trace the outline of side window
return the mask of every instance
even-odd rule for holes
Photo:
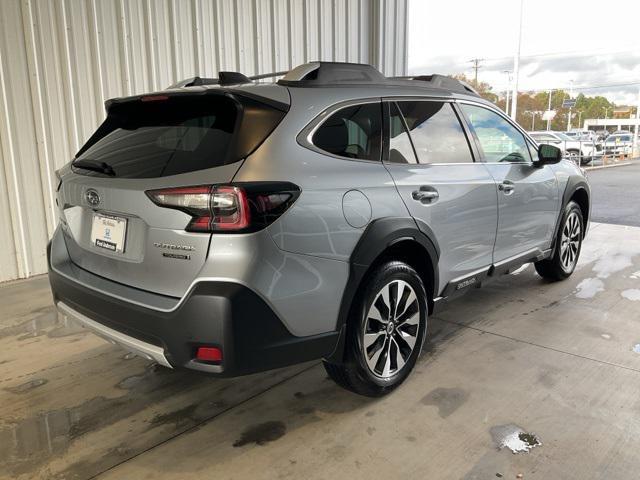
[[[411,141],[404,124],[404,122],[396,104],[392,101],[389,105],[389,152],[388,161],[392,163],[407,163],[416,164],[417,162]]]
[[[379,161],[381,149],[381,102],[346,107],[337,111],[326,120],[315,132],[311,142],[318,148],[329,153],[343,157],[357,159]]]
[[[452,106],[448,102],[426,101],[401,101],[398,105],[407,123],[419,163],[473,163],[473,158],[465,134]]]
[[[531,162],[531,157],[524,137],[513,125],[496,113],[481,107],[461,103],[461,108],[467,117],[479,141],[484,154],[485,161],[490,163],[503,162]]]

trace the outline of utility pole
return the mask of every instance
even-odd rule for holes
[[[551,106],[552,90],[549,90],[548,106],[547,115],[547,126],[546,130],[548,131],[550,130],[551,114]]]
[[[512,76],[512,72],[509,70],[504,70],[503,73],[507,74],[507,86],[506,93],[505,112],[508,116],[509,114],[509,103],[511,86]]]
[[[518,40],[517,47],[517,51],[514,57],[514,85],[512,97],[511,108],[511,118],[516,121],[517,108],[518,94],[519,72],[519,67],[521,47],[522,35],[523,11],[524,4],[524,0],[520,0],[520,12]]]
[[[535,131],[535,121],[536,111],[533,111],[532,114],[532,122],[531,131]]]
[[[480,63],[485,59],[479,58],[475,58],[469,61],[469,62],[473,64],[474,74],[474,85],[477,89],[478,83],[478,70],[481,68]]]
[[[570,131],[571,129],[571,123],[572,111],[572,107],[569,107],[569,111],[567,125],[567,131]],[[570,80],[570,93],[569,95],[571,100],[573,97],[573,80]]]

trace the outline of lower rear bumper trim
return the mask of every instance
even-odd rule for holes
[[[129,351],[135,354],[169,368],[173,368],[167,359],[162,348],[132,337],[93,320],[69,306],[62,301],[58,301],[56,305],[58,311],[63,315],[110,342],[116,344]]]

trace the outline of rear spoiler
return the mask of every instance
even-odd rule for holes
[[[114,105],[118,104],[141,101],[146,101],[163,100],[174,97],[200,95],[217,95],[228,96],[232,98],[243,97],[262,103],[282,112],[288,112],[290,108],[289,104],[285,103],[244,90],[206,89],[207,88],[193,89],[187,89],[175,88],[175,89],[124,97],[118,97],[106,100],[104,104],[107,114]],[[199,86],[212,85],[207,83],[203,83],[194,86]],[[199,79],[203,81],[208,79]]]

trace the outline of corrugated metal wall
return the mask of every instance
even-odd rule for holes
[[[0,282],[46,272],[46,244],[57,222],[54,206],[55,170],[65,164],[104,118],[103,101],[108,98],[162,89],[178,80],[198,75],[215,76],[219,70],[234,70],[254,74],[285,70],[312,59],[373,63],[388,75],[406,74],[407,64],[406,30],[408,0],[11,0],[0,0],[0,236]]]

